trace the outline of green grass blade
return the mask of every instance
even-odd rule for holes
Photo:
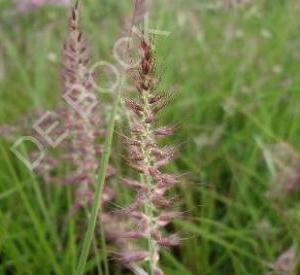
[[[115,120],[120,99],[120,90],[116,96],[113,106],[112,111],[109,122],[107,135],[105,141],[104,151],[101,160],[100,170],[95,193],[95,199],[93,205],[92,210],[83,244],[82,251],[79,260],[75,275],[80,275],[84,274],[86,262],[93,238],[93,234],[95,229],[98,215],[100,215],[101,211],[101,199],[104,187],[107,171],[111,150],[112,143],[116,120]],[[106,252],[104,239],[102,245],[102,250],[105,255]],[[104,254],[104,262],[108,262],[106,260]]]

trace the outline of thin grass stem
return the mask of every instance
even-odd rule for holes
[[[97,219],[101,214],[102,210],[101,203],[101,198],[103,193],[105,182],[111,150],[113,135],[115,127],[116,117],[120,99],[120,91],[124,80],[122,79],[114,101],[112,110],[108,126],[108,130],[105,142],[103,155],[102,155],[98,179],[97,181],[94,201],[93,203],[91,215],[89,219],[88,226],[84,240],[81,254],[79,260],[76,272],[75,273],[76,275],[80,275],[84,274],[86,264],[94,232],[96,225]],[[106,244],[102,237],[102,241],[101,248],[102,248],[105,265],[107,265]]]

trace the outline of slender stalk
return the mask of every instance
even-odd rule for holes
[[[154,246],[153,244],[153,240],[150,233],[149,235],[148,233],[147,240],[147,248],[150,253],[150,258],[148,267],[149,271],[149,275],[154,275],[154,270],[152,262],[153,255],[155,252]],[[153,216],[153,210],[151,205],[148,204],[150,203],[145,203],[144,208],[145,213],[151,220]],[[140,175],[141,182],[143,182],[147,184],[148,186],[152,183],[144,176],[146,175]]]
[[[93,236],[98,216],[101,216],[102,209],[101,204],[101,198],[103,193],[107,171],[109,159],[110,157],[113,134],[114,133],[117,110],[119,105],[120,97],[120,90],[122,86],[124,80],[122,78],[113,106],[112,111],[109,122],[107,135],[105,140],[104,151],[101,160],[100,169],[98,178],[96,186],[95,195],[91,215],[89,219],[88,226],[84,240],[81,254],[79,260],[76,272],[75,273],[76,275],[80,275],[84,274],[85,267]],[[102,250],[104,253],[104,261],[107,262],[106,257],[105,241],[102,239]]]
[[[151,237],[151,233],[150,231],[147,237],[148,251],[150,252],[149,267],[149,275],[155,275],[155,265],[157,252],[155,240]],[[143,97],[145,112],[142,119],[143,123],[145,126],[145,136],[146,140],[152,140],[153,136],[152,130],[150,124],[146,123],[147,117],[144,115],[150,113],[151,109],[151,106],[149,106],[149,93],[143,93]],[[152,203],[150,197],[146,203],[144,207],[146,215],[147,215],[150,221],[150,228],[154,227],[153,226],[154,214],[154,207]],[[142,151],[145,157],[145,163],[148,170],[153,164],[153,160],[147,149],[147,145],[142,142],[145,140],[141,140],[142,147]],[[146,184],[150,190],[153,190],[154,186],[152,178],[148,175],[142,175],[142,179]]]

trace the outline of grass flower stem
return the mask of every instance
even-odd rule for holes
[[[153,242],[153,240],[150,234],[149,234],[147,238],[147,244],[149,253],[150,251],[149,269],[149,275],[155,275],[154,270],[153,261],[152,259],[156,252],[155,246]],[[146,203],[144,207],[146,215],[152,220],[153,218],[153,210],[151,205],[147,204]],[[151,183],[151,179],[148,178],[150,177],[146,177],[143,175],[141,175],[141,180],[147,183],[148,187]]]
[[[155,270],[154,266],[155,258],[158,252],[157,253],[156,245],[151,235],[150,231],[147,239],[148,251],[150,252],[149,269],[149,275],[155,275]],[[142,143],[142,153],[144,154],[145,158],[145,162],[148,167],[147,166],[148,170],[152,165],[153,161],[147,149],[147,145]],[[154,216],[152,203],[145,203],[145,207],[144,205],[146,215],[149,217],[150,221],[150,225],[152,226]],[[153,185],[152,178],[148,175],[141,175],[141,181],[145,183],[148,187],[148,188],[152,190],[153,189]],[[150,126],[150,124],[146,123],[146,117],[143,117],[143,125],[144,123],[146,129],[145,133],[146,135],[146,139],[149,140],[153,135],[152,130]],[[148,93],[143,93],[143,99],[145,104],[144,108],[146,113],[149,113],[150,111],[151,106],[149,106],[149,97]]]
[[[75,275],[83,275],[84,273],[88,255],[92,241],[94,232],[96,225],[97,220],[99,215],[101,216],[102,209],[101,208],[101,199],[104,188],[105,182],[111,150],[112,143],[114,130],[115,128],[116,116],[120,100],[121,90],[124,79],[122,78],[120,82],[118,90],[114,101],[112,110],[108,126],[108,129],[105,141],[103,154],[101,160],[100,168],[98,177],[93,205],[91,215],[89,219],[88,226],[85,236],[81,253]],[[102,236],[102,250],[105,254],[105,242]],[[107,264],[106,255],[104,255],[105,266]]]
[[[148,248],[149,253],[150,251],[149,270],[149,275],[155,275],[156,257],[158,255],[157,246],[154,240],[151,235],[150,231],[149,234],[147,238]],[[148,217],[149,217],[150,221],[150,227],[154,226],[153,225],[154,214],[153,211],[153,205],[150,201],[149,203],[145,203],[145,212]],[[153,161],[147,149],[147,145],[145,144],[142,148],[142,153],[144,154],[145,158],[145,162],[147,166],[148,170],[153,165]],[[147,118],[145,115],[142,120],[143,120],[143,124],[145,125],[146,131],[145,130],[146,139],[148,140],[152,139],[153,135],[152,129],[150,124],[146,122]],[[150,98],[148,93],[143,93],[143,100],[145,105],[144,107],[145,109],[145,113],[150,113],[151,109],[151,107],[149,103]],[[153,189],[154,187],[153,181],[150,175],[141,175],[141,179],[145,182],[148,187],[148,188]]]

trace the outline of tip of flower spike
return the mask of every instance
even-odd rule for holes
[[[71,7],[71,12],[69,21],[70,27],[71,30],[74,31],[78,28],[78,14],[79,4],[79,0],[76,0],[72,8]]]

